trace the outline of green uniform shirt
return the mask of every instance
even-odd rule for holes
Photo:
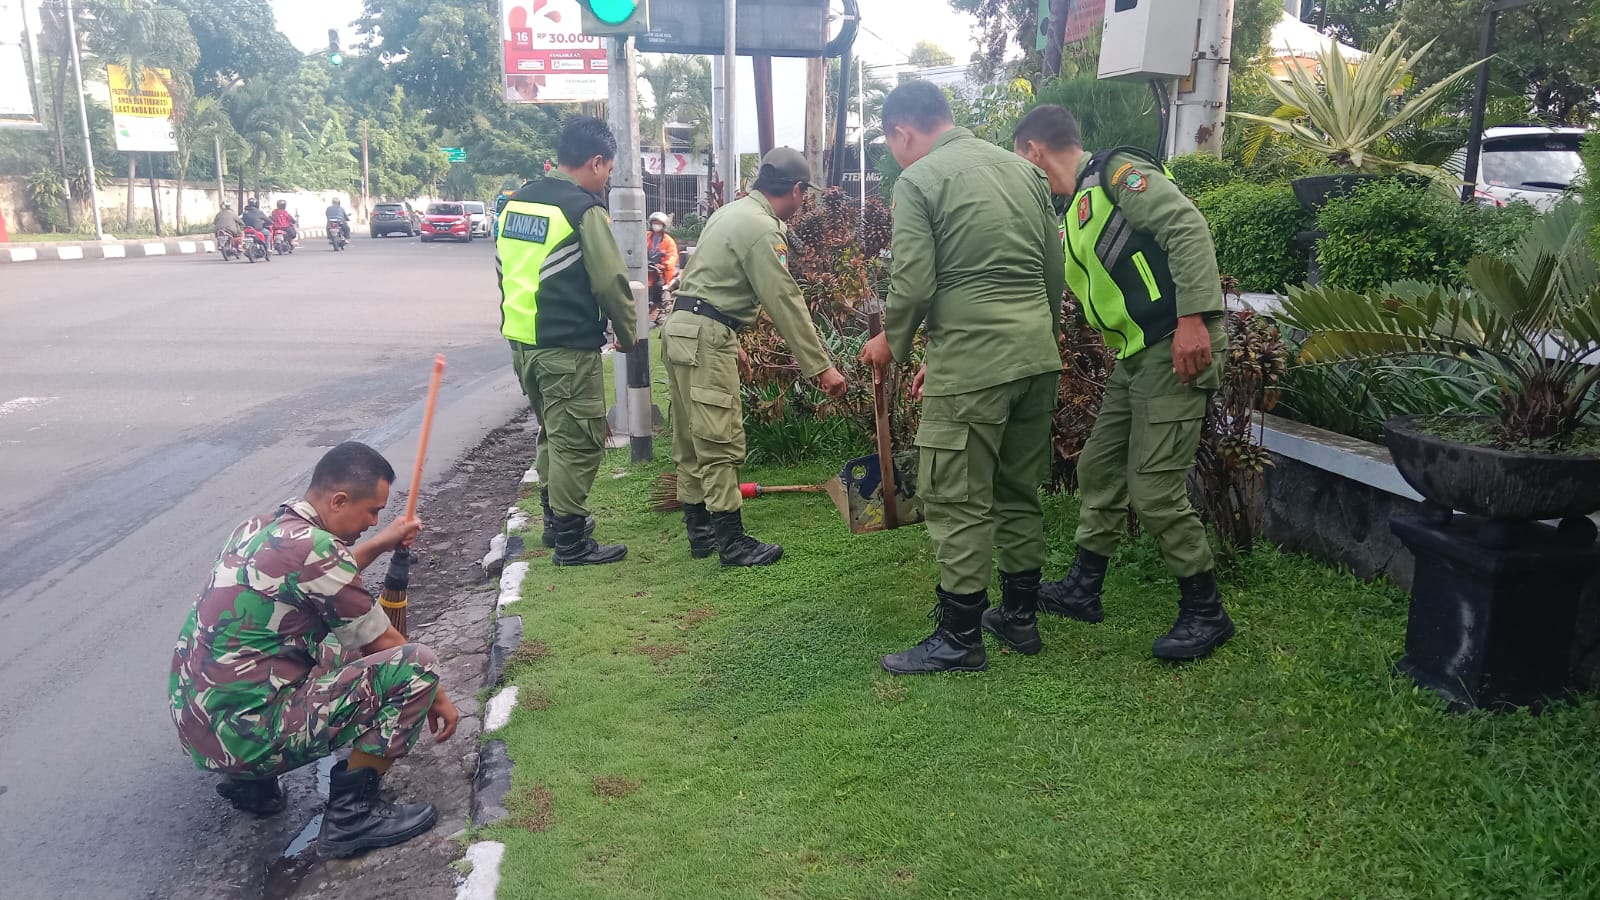
[[[954,127],[940,135],[929,154],[906,169],[895,183],[890,291],[885,304],[884,328],[895,359],[908,360],[918,327],[926,323],[926,396],[952,395],[975,391],[1061,369],[1057,337],[1064,284],[1064,250],[1045,174],[1023,158],[980,139],[964,128]]]
[[[1152,237],[1168,255],[1168,262],[1176,290],[1177,315],[1218,314],[1225,310],[1213,240],[1206,219],[1176,184],[1146,161],[1123,154],[1112,154],[1105,167],[1107,188],[1116,206],[1133,228]],[[1079,162],[1076,175],[1080,177],[1092,156],[1087,151]]]
[[[630,346],[637,337],[637,318],[627,267],[612,232],[609,217],[603,206],[595,206],[586,211],[577,226],[585,267],[593,294],[601,309],[610,320],[618,343],[625,347]],[[573,178],[557,169],[552,169],[547,176],[577,184]]]
[[[680,279],[678,296],[704,299],[721,312],[748,326],[754,323],[759,309],[764,309],[787,344],[805,377],[812,378],[834,366],[823,347],[800,289],[787,269],[787,239],[784,226],[763,194],[755,191],[719,209],[708,221],[693,254]]]

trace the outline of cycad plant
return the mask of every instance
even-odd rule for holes
[[[1315,72],[1293,65],[1286,67],[1285,80],[1265,78],[1262,85],[1280,105],[1269,116],[1237,111],[1229,115],[1260,126],[1246,150],[1258,149],[1266,137],[1275,131],[1342,169],[1368,173],[1407,171],[1430,177],[1439,175],[1437,167],[1381,156],[1380,142],[1390,133],[1421,120],[1482,61],[1469,64],[1429,87],[1411,92],[1412,68],[1433,46],[1432,40],[1413,51],[1394,29],[1361,61],[1347,60],[1335,41],[1319,54]]]
[[[1363,294],[1325,285],[1291,288],[1279,319],[1310,334],[1299,351],[1302,363],[1328,363],[1422,355],[1456,359],[1485,373],[1497,387],[1493,406],[1499,417],[1489,431],[1495,445],[1559,452],[1569,447],[1600,407],[1600,349],[1600,272],[1585,242],[1585,221],[1579,205],[1568,201],[1538,220],[1509,260],[1481,255],[1468,263],[1466,288],[1400,281]]]

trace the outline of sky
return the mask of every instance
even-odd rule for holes
[[[974,48],[970,35],[971,16],[953,11],[944,0],[859,0],[863,19],[856,50],[872,65],[901,62],[919,40],[929,40],[952,53],[959,62],[967,60]],[[300,49],[307,52],[325,48],[328,28],[340,28],[343,46],[349,48],[357,37],[350,23],[361,14],[362,0],[272,0],[279,29]]]

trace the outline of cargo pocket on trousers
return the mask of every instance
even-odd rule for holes
[[[693,386],[690,390],[692,405],[692,431],[696,438],[717,443],[733,443],[742,426],[738,397],[726,392],[706,387]]]
[[[1186,471],[1193,466],[1198,446],[1201,422],[1208,404],[1210,392],[1187,388],[1184,393],[1154,398],[1149,401],[1148,413],[1142,459],[1137,471],[1143,473]]]
[[[968,500],[969,486],[968,481],[969,465],[966,449],[970,426],[965,422],[933,421],[925,419],[919,425],[915,443],[919,450],[919,466],[918,491],[926,501],[941,503],[959,503]]]
[[[666,323],[663,330],[663,352],[668,363],[692,367],[698,365],[698,348],[701,322],[689,320],[685,316],[673,316]]]

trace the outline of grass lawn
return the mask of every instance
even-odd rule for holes
[[[626,540],[632,552],[622,565],[557,571],[536,539],[523,599],[508,610],[523,617],[526,643],[507,675],[520,689],[520,706],[502,733],[516,762],[511,819],[479,835],[507,843],[500,898],[1290,897],[1600,897],[1600,702],[1590,697],[1543,713],[1456,716],[1389,670],[1403,646],[1405,596],[1267,548],[1224,573],[1223,586],[1240,634],[1211,660],[1179,668],[1151,660],[1148,647],[1175,615],[1175,590],[1147,538],[1124,547],[1107,582],[1107,621],[1095,626],[1045,618],[1045,653],[1030,659],[991,648],[988,673],[890,679],[877,658],[926,636],[936,572],[924,529],[851,537],[825,496],[762,497],[745,507],[752,533],[786,544],[785,560],[770,569],[737,571],[689,558],[680,518],[645,511],[650,480],[667,466],[664,438],[654,466],[628,469],[626,451],[612,452],[592,495],[600,540]],[[1072,497],[1047,501],[1052,557],[1046,576],[1061,574],[1071,553]],[[747,470],[747,479],[786,484],[826,479],[842,461],[827,459],[794,469]]]

